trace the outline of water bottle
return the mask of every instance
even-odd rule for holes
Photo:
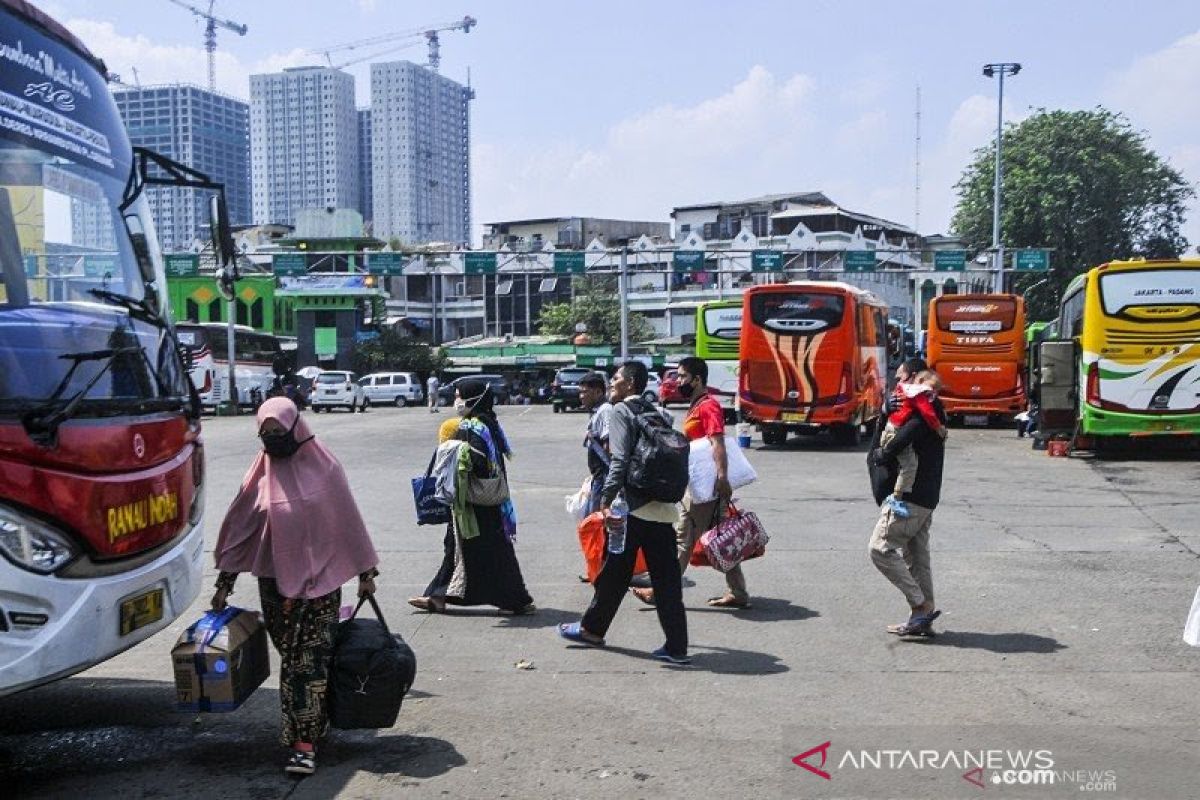
[[[626,524],[626,518],[628,514],[628,506],[623,497],[618,496],[611,505],[609,510],[613,519],[617,520],[620,524],[607,526],[607,549],[610,553],[619,554],[625,550]]]

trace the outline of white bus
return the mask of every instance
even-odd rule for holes
[[[189,351],[191,364],[190,375],[205,408],[214,408],[228,399],[230,395],[228,384],[228,325],[224,323],[180,323],[177,327],[177,334],[181,344]],[[265,399],[275,376],[273,369],[275,361],[283,352],[279,338],[243,325],[235,325],[235,338],[236,378],[239,406],[251,407]]]

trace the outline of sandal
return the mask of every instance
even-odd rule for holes
[[[439,598],[427,597],[413,597],[408,600],[409,605],[429,613],[440,613],[444,612],[446,607],[445,601]]]
[[[749,600],[741,600],[730,594],[726,594],[721,596],[708,599],[707,605],[711,607],[722,608],[745,609],[751,608],[751,604]]]
[[[653,589],[638,587],[631,587],[630,591],[638,600],[647,605],[651,606],[655,606],[655,597]]]
[[[930,638],[936,635],[932,628],[932,622],[941,615],[940,609],[926,614],[914,614],[906,623],[887,626],[888,633],[902,637],[909,637],[913,636]]]
[[[558,625],[558,635],[573,642],[594,647],[605,647],[605,640],[602,638],[589,638],[590,635],[586,633],[579,622],[573,623],[563,623]]]
[[[291,774],[307,775],[311,775],[315,773],[316,767],[315,751],[293,750],[284,771]]]

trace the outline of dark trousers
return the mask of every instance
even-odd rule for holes
[[[656,611],[666,638],[666,649],[673,657],[686,655],[688,646],[686,618],[682,598],[682,580],[676,553],[676,540],[674,528],[671,524],[651,522],[630,515],[627,519],[625,549],[617,555],[606,551],[603,565],[594,582],[594,596],[582,619],[582,627],[590,633],[604,637],[627,593],[638,549],[644,552],[656,601]]]

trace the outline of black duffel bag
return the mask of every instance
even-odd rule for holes
[[[341,729],[380,729],[394,726],[404,697],[415,679],[416,655],[399,635],[390,632],[374,597],[369,594],[360,600],[352,616],[338,625],[334,636],[334,651],[329,677],[329,713],[332,726]],[[357,618],[358,612],[368,600],[378,619]]]

